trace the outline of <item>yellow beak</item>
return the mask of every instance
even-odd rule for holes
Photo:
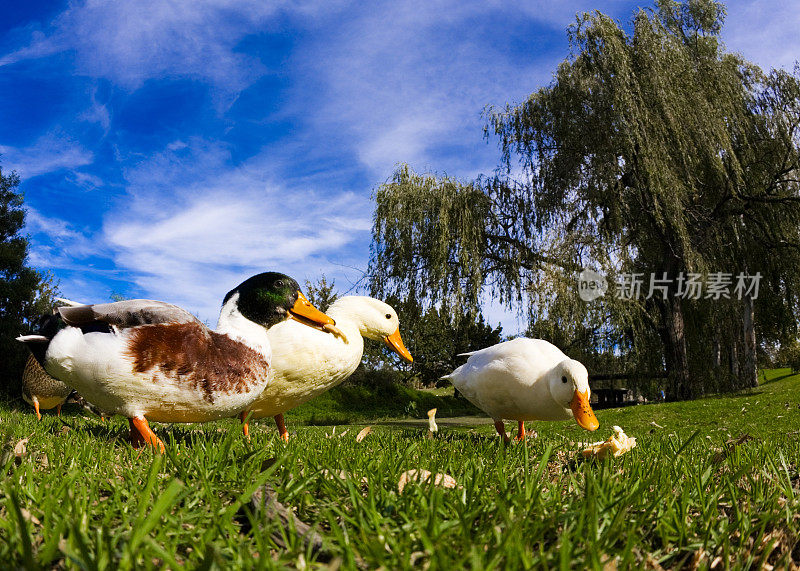
[[[314,307],[300,291],[298,291],[298,298],[293,307],[289,310],[290,316],[307,325],[316,326],[320,327],[336,325],[334,320]]]
[[[589,395],[588,391],[580,392],[576,390],[570,405],[576,421],[579,426],[587,430],[592,431],[596,430],[599,426],[599,422],[592,409],[589,402]]]
[[[399,327],[394,333],[388,336],[384,337],[384,341],[391,349],[408,362],[413,362],[413,358],[409,351],[405,347],[400,334]]]

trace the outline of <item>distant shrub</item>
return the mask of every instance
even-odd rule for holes
[[[794,342],[783,345],[778,351],[776,360],[778,364],[787,367],[791,367],[793,373],[800,372],[800,341],[795,340]]]

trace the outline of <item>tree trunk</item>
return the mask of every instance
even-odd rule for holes
[[[666,394],[667,400],[683,400],[693,398],[699,394],[698,387],[693,386],[690,380],[685,332],[685,326],[681,298],[672,295],[660,303],[664,326],[662,330],[662,338],[667,376],[667,389]]]
[[[744,341],[743,345],[744,361],[741,376],[742,386],[750,388],[758,386],[757,360],[756,353],[756,338],[754,326],[754,305],[751,295],[747,294],[743,298],[744,303],[743,312],[743,325]]]
[[[738,347],[738,343],[737,336],[734,336],[730,341],[729,361],[730,371],[732,379],[737,380],[739,379],[739,366]]]
[[[715,331],[712,340],[712,365],[715,371],[719,370],[721,366],[721,348],[719,336],[718,332]]]

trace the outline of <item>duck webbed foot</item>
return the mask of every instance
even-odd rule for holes
[[[277,414],[274,418],[279,431],[280,437],[284,442],[289,442],[289,437],[288,432],[285,425],[284,418],[282,414]]]
[[[135,417],[129,419],[130,430],[130,441],[134,448],[139,448],[145,445],[151,446],[161,453],[165,452],[165,447],[163,443],[150,428],[147,420],[143,417]]]
[[[249,423],[248,419],[249,411],[242,411],[239,416],[242,423],[243,433],[245,437],[249,440],[250,439],[249,428]]]
[[[525,439],[527,435],[523,421],[518,421],[518,432],[516,436],[516,441],[521,441]]]

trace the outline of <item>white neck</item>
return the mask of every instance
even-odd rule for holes
[[[346,296],[335,301],[325,313],[336,321],[337,326],[341,328],[345,323],[352,324],[352,327],[358,330],[359,334],[363,337],[379,341],[382,341],[383,335],[378,334],[367,325],[365,316],[369,314],[370,308],[364,300],[371,299],[358,296]]]
[[[223,306],[221,310],[216,330],[219,333],[224,334],[250,347],[263,354],[270,360],[271,356],[271,349],[266,328],[244,317],[238,310],[238,303],[239,293],[234,293]]]

